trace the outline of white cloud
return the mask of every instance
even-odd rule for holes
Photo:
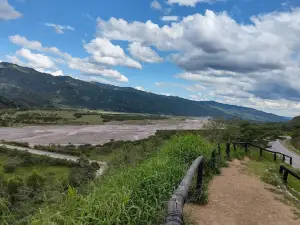
[[[172,96],[172,94],[170,93],[160,93],[163,95],[168,96]]]
[[[97,39],[93,39],[90,43],[84,45],[84,49],[85,48],[87,52],[91,54],[94,61],[100,64],[115,66],[120,65],[138,69],[142,69],[142,67],[140,63],[132,59],[125,54],[123,49],[121,47],[117,45],[113,45],[108,39],[104,38],[95,38]]]
[[[68,67],[71,69],[77,70],[81,72],[82,74],[87,75],[98,76],[102,76],[109,79],[113,79],[118,81],[121,82],[128,82],[128,78],[119,72],[115,70],[105,68],[98,65],[94,63],[92,63],[86,58],[83,59],[70,56],[67,56],[65,60]]]
[[[162,62],[163,60],[156,52],[149,47],[141,45],[139,42],[134,42],[129,45],[129,49],[128,49],[131,55],[138,60],[150,63],[155,63]]]
[[[174,4],[178,4],[180,6],[185,6],[194,7],[199,3],[213,3],[217,1],[221,1],[219,0],[167,0],[167,3],[171,5]]]
[[[147,91],[141,86],[136,86],[135,89],[142,91]]]
[[[64,30],[69,30],[73,31],[76,30],[72,27],[68,25],[62,25],[50,23],[45,23],[45,26],[52,27],[54,28],[56,33],[61,34],[65,33],[64,32]]]
[[[62,70],[59,70],[49,73],[54,76],[64,76],[64,75]]]
[[[205,88],[213,88],[217,85],[226,84],[235,86],[245,92],[256,95],[257,97],[274,99],[282,97],[291,100],[300,99],[300,82],[291,82],[299,79],[295,74],[299,74],[300,46],[300,7],[288,12],[277,12],[251,17],[252,24],[239,24],[226,13],[217,14],[207,9],[204,15],[198,14],[187,16],[178,22],[174,22],[170,25],[160,26],[150,21],[144,23],[135,21],[129,23],[122,19],[111,18],[107,21],[98,20],[99,35],[114,40],[120,40],[140,43],[144,46],[153,46],[162,51],[171,51],[176,52],[167,57],[186,72],[177,77],[193,82],[197,82],[201,85],[205,84]],[[283,90],[278,93],[278,89]]]
[[[52,68],[50,69],[56,68],[56,66],[54,62],[47,56],[40,54],[38,54],[32,53],[30,50],[23,48],[16,52],[16,55],[21,57],[27,60],[28,61],[28,65],[34,68]]]
[[[153,8],[157,10],[162,10],[162,7],[160,3],[156,0],[155,0],[153,1],[152,1],[150,5],[152,9]]]
[[[59,64],[65,64],[71,69],[80,71],[83,74],[87,76],[102,76],[108,79],[112,79],[121,82],[128,82],[128,78],[124,75],[117,71],[109,68],[107,68],[103,65],[98,65],[100,64],[95,62],[90,58],[80,58],[74,57],[67,53],[61,51],[55,47],[44,47],[40,42],[36,41],[30,41],[25,37],[19,35],[14,36],[8,37],[12,43],[19,45],[23,47],[45,53],[50,53],[54,54],[58,56],[58,58],[52,58],[53,61]],[[41,68],[41,66],[36,65],[32,63],[25,63],[21,61],[18,57],[9,55],[8,54],[7,58],[10,62],[25,66],[30,66],[36,68]]]
[[[26,48],[33,50],[37,50],[38,51],[52,53],[60,55],[62,55],[62,53],[55,47],[43,47],[41,43],[37,41],[31,41],[27,40],[27,38],[23,36],[18,35],[14,35],[9,37],[10,41],[15,44],[23,47]]]
[[[62,70],[58,70],[54,71],[46,70],[43,68],[33,68],[39,72],[44,73],[51,74],[53,76],[62,76],[64,75]]]
[[[160,19],[163,21],[167,21],[165,22],[172,21],[178,21],[179,17],[177,16],[164,16]]]
[[[16,19],[22,16],[22,14],[14,9],[8,2],[7,0],[0,0],[0,20],[9,20]]]

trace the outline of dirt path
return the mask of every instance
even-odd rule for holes
[[[241,162],[236,160],[231,163],[229,168],[224,168],[222,171],[222,175],[214,178],[209,187],[209,203],[204,206],[192,205],[188,204],[185,208],[185,211],[196,224],[207,225],[266,225],[300,225],[300,219],[294,220],[293,208],[275,199],[277,195],[266,189],[269,185],[263,183],[256,177],[247,174],[241,171],[244,166],[239,163]]]

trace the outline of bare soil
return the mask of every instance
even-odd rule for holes
[[[119,123],[100,125],[74,125],[76,126],[68,125],[35,126],[15,127],[0,127],[0,140],[24,142],[27,142],[31,145],[40,145],[57,144],[66,145],[70,143],[75,145],[86,144],[103,144],[110,141],[111,139],[118,140],[134,140],[143,139],[155,134],[156,130],[186,130],[201,129],[208,120],[207,118],[190,120],[181,121],[183,120],[159,121],[150,121],[149,124],[144,125],[134,124]]]
[[[184,211],[191,219],[195,224],[208,225],[266,225],[300,225],[300,219],[296,220],[293,211],[293,207],[285,204],[278,200],[279,195],[266,189],[273,187],[262,182],[255,176],[253,176],[242,171],[244,166],[237,159],[230,163],[229,168],[223,168],[221,176],[216,176],[209,185],[209,203],[204,206],[189,204],[186,205]]]

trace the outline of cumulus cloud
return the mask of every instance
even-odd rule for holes
[[[52,61],[59,64],[63,64],[67,66],[71,69],[80,71],[83,75],[96,77],[97,76],[101,76],[106,78],[115,80],[119,82],[128,82],[128,78],[124,75],[117,71],[106,67],[112,64],[101,64],[101,65],[97,62],[91,57],[82,58],[74,57],[67,53],[61,51],[55,47],[47,47],[43,46],[40,42],[36,41],[31,41],[26,38],[19,35],[15,35],[10,37],[9,38],[11,42],[24,48],[33,50],[38,51],[44,53],[48,53],[55,54],[58,58],[51,58]],[[28,66],[36,68],[48,68],[39,65],[33,62],[25,63],[17,57],[21,56],[17,54],[15,56],[9,55],[6,57],[10,62],[25,66]],[[133,60],[127,57],[127,63],[133,65],[138,68],[140,64]],[[104,48],[105,55],[117,54],[116,52],[112,53],[107,53],[104,46],[102,49]],[[20,51],[20,53],[24,53],[24,50]],[[96,79],[100,80],[100,77]],[[87,46],[92,46],[87,44]],[[43,57],[40,58],[43,59]]]
[[[93,39],[90,43],[84,45],[84,49],[85,48],[87,52],[91,54],[94,61],[100,64],[114,66],[118,65],[125,66],[138,69],[142,69],[142,67],[140,63],[132,59],[125,54],[123,49],[118,45],[113,45],[108,39],[104,38],[95,38],[97,39]]]
[[[64,30],[69,30],[73,31],[76,30],[72,27],[68,25],[62,25],[50,23],[45,23],[45,26],[52,27],[54,28],[56,33],[61,34],[65,33],[64,32]]]
[[[52,53],[60,55],[62,55],[58,48],[54,47],[43,47],[41,43],[37,41],[29,41],[26,37],[18,35],[13,35],[15,36],[10,36],[9,39],[11,42],[15,44],[23,47],[28,49],[35,50],[43,52]]]
[[[226,13],[218,13],[208,10],[203,14],[196,14],[185,17],[180,21],[174,22],[170,25],[160,26],[148,20],[144,23],[136,21],[128,22],[122,19],[111,18],[107,21],[98,19],[99,35],[112,40],[120,40],[140,43],[144,46],[153,46],[162,51],[173,51],[167,58],[185,71],[176,77],[198,83],[206,88],[222,88],[226,85],[234,87],[237,93],[249,93],[259,98],[274,99],[282,98],[294,101],[299,99],[300,82],[295,82],[299,73],[300,47],[300,8],[296,8],[290,11],[269,13],[251,17],[251,24],[239,24]]]
[[[151,7],[152,8],[158,10],[162,10],[162,7],[160,3],[156,0],[152,1],[150,5]]]
[[[13,7],[9,4],[7,0],[0,0],[0,20],[9,20],[16,19],[22,16],[22,14],[14,9],[14,7]]]
[[[166,22],[171,21],[178,21],[179,17],[177,16],[165,16],[161,17],[161,20]]]
[[[44,73],[51,74],[53,76],[62,76],[64,75],[62,70],[58,70],[54,71],[46,70],[43,68],[33,68],[39,72]]]
[[[135,89],[142,91],[147,91],[141,86],[136,86]]]
[[[129,49],[128,49],[131,55],[135,58],[141,61],[143,61],[149,63],[155,63],[162,62],[163,60],[156,52],[149,47],[141,45],[139,42],[134,42],[129,45]]]
[[[180,6],[185,6],[194,7],[199,3],[213,3],[217,1],[221,1],[219,0],[167,0],[167,3],[171,5],[174,4],[178,4]]]
[[[23,48],[16,52],[16,55],[28,61],[28,65],[34,68],[52,68],[50,69],[56,68],[56,66],[55,64],[49,57],[42,54],[38,54],[32,53],[30,50]]]

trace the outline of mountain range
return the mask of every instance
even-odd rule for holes
[[[263,121],[283,122],[288,120],[288,118],[250,108],[232,105],[224,104],[212,101],[195,101],[173,96],[166,96],[138,90],[128,87],[121,87],[93,82],[88,82],[80,80],[67,76],[53,76],[49,74],[39,72],[33,69],[5,62],[0,62],[0,95],[2,100],[8,101],[10,106],[16,105],[28,108],[76,108],[99,109],[110,111],[137,113],[162,114],[180,116],[192,116],[197,117],[204,116],[208,116],[228,119],[235,117],[246,120]]]

